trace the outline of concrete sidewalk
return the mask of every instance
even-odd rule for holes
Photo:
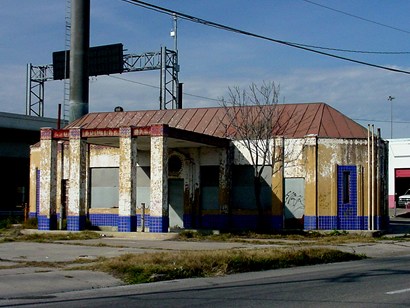
[[[187,242],[175,240],[176,234],[169,233],[165,234],[135,233],[111,233],[105,232],[101,238],[97,239],[79,241],[75,240],[50,243],[20,242],[8,242],[0,244],[0,299],[36,296],[41,296],[56,292],[71,291],[122,285],[122,282],[105,273],[76,270],[67,270],[74,265],[63,264],[59,267],[52,264],[54,262],[72,262],[78,260],[93,260],[99,257],[112,257],[130,253],[136,254],[148,252],[196,250],[235,249],[254,249],[272,247],[299,247],[295,241],[278,240],[277,244],[271,241],[267,244],[251,241],[247,243],[223,242]],[[334,246],[330,245],[326,246],[344,251],[364,254],[373,258],[386,257],[410,254],[410,242],[400,240],[395,238],[410,233],[410,220],[397,217],[392,219],[390,229],[385,240],[374,243],[351,243]],[[39,262],[26,267],[27,262]]]

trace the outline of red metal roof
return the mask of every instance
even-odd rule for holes
[[[214,107],[212,108],[200,108],[164,110],[113,112],[90,113],[73,122],[65,128],[78,127],[89,129],[116,128],[130,126],[138,127],[149,126],[155,124],[166,124],[171,127],[202,134],[218,137],[225,137],[226,126],[230,118],[226,116],[227,110],[222,107]],[[276,108],[277,119],[271,119],[278,122],[281,129],[280,135],[289,138],[294,138],[303,137],[307,135],[315,135],[326,138],[367,138],[367,129],[328,105],[324,103],[309,103],[307,104],[280,104],[273,106],[269,106],[264,108]],[[251,111],[253,107],[246,107]]]

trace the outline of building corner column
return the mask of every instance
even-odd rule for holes
[[[41,150],[40,170],[41,174],[40,179],[40,205],[38,219],[38,230],[51,230],[56,229],[57,218],[56,217],[56,207],[57,179],[56,175],[57,171],[56,155],[57,151],[57,142],[52,138],[53,130],[50,128],[41,128],[41,144],[40,146]]]
[[[220,213],[224,215],[219,223],[221,228],[231,228],[233,224],[232,221],[232,216],[231,193],[231,186],[232,170],[234,150],[232,146],[228,146],[228,147],[220,149],[219,179],[218,200]]]
[[[149,228],[149,232],[168,232],[169,225],[168,192],[168,133],[168,126],[166,125],[159,124],[151,126],[151,161],[150,165],[151,175],[150,193],[151,197],[150,207]]]
[[[119,178],[119,199],[118,232],[131,232],[136,231],[136,172],[137,150],[137,143],[135,138],[132,138],[132,127],[121,127],[120,131]]]
[[[318,140],[317,135],[305,137],[304,155],[305,159],[305,168],[306,172],[305,181],[305,198],[304,229],[309,230],[315,230],[320,229],[320,219],[318,204]]]
[[[284,155],[285,141],[283,137],[279,137],[274,139],[273,149],[272,166],[272,193],[271,224],[271,228],[279,230],[283,228],[284,214],[283,216],[284,208],[284,159],[285,159]]]
[[[86,219],[86,183],[86,158],[87,153],[86,148],[86,142],[81,139],[81,128],[72,128],[69,132],[69,147],[70,155],[69,159],[70,163],[69,170],[68,206],[67,225],[67,230],[72,231],[79,231],[85,229]]]

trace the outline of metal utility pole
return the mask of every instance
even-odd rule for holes
[[[90,35],[90,0],[72,0],[71,13],[71,34],[70,67],[70,114],[69,121],[72,122],[75,120],[88,113],[89,107],[88,55]]]
[[[393,101],[395,98],[396,97],[388,96],[388,102],[389,100],[391,104],[390,108],[391,114],[390,121],[391,119],[391,139],[393,139]]]
[[[175,82],[173,83],[173,87],[172,91],[174,94],[174,101],[172,105],[173,110],[174,109],[178,109],[182,108],[182,84],[179,83],[178,76],[179,69],[178,56],[178,47],[177,43],[178,37],[178,23],[177,16],[174,12],[173,17],[173,29],[170,34],[171,37],[173,37],[174,41],[175,63],[174,61],[174,74]]]

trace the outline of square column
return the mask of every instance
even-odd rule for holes
[[[319,215],[317,186],[318,184],[318,140],[317,136],[307,136],[305,139],[304,151],[304,155],[306,163],[305,170],[306,168],[305,185],[305,197],[304,230],[315,230],[319,229]],[[332,183],[330,178],[329,185]]]
[[[273,139],[272,168],[272,207],[271,209],[272,213],[270,225],[271,228],[279,230],[283,228],[284,212],[284,178],[285,156],[284,152],[285,150],[285,141],[283,137]]]
[[[150,196],[151,195],[149,224],[150,232],[168,232],[169,222],[168,195],[168,158],[167,135],[167,125],[155,125],[151,127],[151,174]]]
[[[57,179],[56,175],[57,171],[56,157],[57,151],[57,142],[52,139],[52,128],[41,129],[41,143],[40,147],[41,149],[40,174],[41,172],[40,181],[40,205],[38,219],[38,230],[51,230],[56,228],[56,207]]]
[[[69,149],[70,153],[69,160],[70,165],[69,170],[68,206],[67,225],[67,230],[74,231],[82,230],[85,228],[86,216],[85,204],[86,188],[86,159],[87,161],[86,145],[85,141],[81,139],[81,128],[74,128],[69,130]]]
[[[232,214],[232,207],[230,203],[231,182],[232,172],[231,168],[233,160],[233,155],[234,151],[232,147],[227,147],[229,148],[224,148],[220,150],[220,155],[219,178],[219,188],[218,201],[221,213],[228,214]]]
[[[135,138],[132,138],[132,127],[124,127],[120,129],[120,137],[119,144],[120,142],[119,167],[119,205],[118,228],[118,232],[129,232],[136,231],[136,171],[137,149],[137,143]]]

